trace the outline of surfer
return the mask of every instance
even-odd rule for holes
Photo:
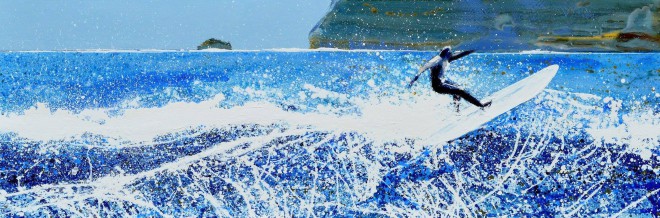
[[[456,55],[452,55],[451,48],[448,46],[443,48],[440,54],[434,57],[422,67],[418,71],[417,75],[410,81],[408,88],[412,87],[414,83],[424,71],[430,68],[431,84],[434,91],[441,94],[452,94],[458,113],[459,109],[458,101],[462,98],[476,106],[480,107],[482,109],[491,105],[491,101],[482,104],[482,103],[470,94],[462,89],[452,81],[444,77],[445,72],[449,67],[449,63],[470,54],[474,52],[473,50],[464,51]]]

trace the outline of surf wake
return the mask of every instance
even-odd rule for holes
[[[449,142],[423,143],[438,130],[438,124],[464,119],[455,112],[449,96],[437,95],[428,89],[428,77],[419,80],[426,85],[405,89],[411,73],[436,53],[380,51],[356,52],[256,52],[56,53],[0,53],[2,66],[0,96],[0,216],[55,216],[62,217],[127,216],[167,217],[194,216],[462,216],[594,216],[654,214],[659,211],[659,116],[656,69],[657,54],[475,54],[467,57],[448,75],[479,97],[490,95],[552,63],[566,66],[540,95],[464,135],[450,137]]]
[[[355,114],[339,115],[320,106],[314,112],[297,112],[269,102],[254,102],[230,108],[221,108],[222,95],[200,103],[175,103],[159,108],[131,109],[113,117],[102,110],[89,110],[78,113],[59,111],[52,113],[43,106],[21,114],[1,118],[3,124],[31,123],[38,124],[60,121],[74,125],[58,127],[64,130],[52,135],[30,135],[26,126],[7,125],[11,133],[3,134],[5,150],[14,149],[18,157],[2,159],[22,164],[4,164],[15,168],[3,170],[5,178],[0,193],[3,214],[96,216],[121,215],[185,216],[202,214],[223,216],[308,215],[345,215],[476,216],[482,214],[538,214],[544,211],[557,211],[565,215],[629,212],[634,209],[618,206],[611,196],[629,194],[613,191],[616,186],[623,185],[647,193],[621,199],[629,204],[654,197],[658,189],[649,186],[655,179],[624,182],[610,180],[611,176],[635,177],[625,172],[658,173],[656,144],[660,135],[652,130],[639,132],[639,126],[657,126],[658,115],[646,110],[624,114],[619,113],[621,101],[590,95],[547,90],[542,95],[475,131],[443,145],[430,147],[418,142],[434,132],[433,123],[441,122],[438,113],[454,113],[448,97],[417,94],[410,94],[412,100],[399,97],[377,97],[366,100],[346,99],[329,91],[307,87],[315,93],[308,96],[351,102],[348,107],[357,107]],[[577,201],[556,203],[547,197],[569,192],[576,196]],[[564,182],[576,178],[585,182],[566,186]],[[602,202],[607,202],[610,211],[602,211]],[[542,207],[528,206],[531,200]]]

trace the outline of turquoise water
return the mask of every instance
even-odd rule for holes
[[[433,94],[426,75],[411,90],[405,87],[414,74],[436,52],[344,51],[315,51],[293,52],[258,51],[246,52],[12,52],[0,54],[0,208],[1,216],[313,216],[382,216],[524,216],[583,216],[628,214],[653,216],[659,214],[660,126],[660,56],[654,53],[626,54],[595,53],[543,54],[474,54],[454,62],[447,76],[481,99],[553,63],[561,66],[557,75],[542,94],[465,135],[447,142],[420,143],[435,131],[433,127],[458,117],[448,96]]]

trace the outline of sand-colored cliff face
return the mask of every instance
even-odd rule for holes
[[[658,8],[660,1],[654,0],[631,0],[627,1],[611,0],[460,0],[453,1],[439,0],[416,1],[409,0],[335,0],[331,9],[311,31],[309,37],[311,48],[328,47],[348,49],[408,49],[431,50],[450,45],[493,52],[514,51],[537,49],[565,51],[660,51],[660,15]]]

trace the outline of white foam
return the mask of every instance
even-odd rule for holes
[[[614,122],[606,120],[597,122],[592,120],[595,124],[585,130],[597,140],[601,140],[606,143],[627,144],[627,152],[637,154],[644,160],[651,160],[653,153],[652,149],[656,149],[657,145],[660,140],[660,114],[655,114],[650,110],[640,112],[632,112],[622,116],[622,123]],[[609,119],[614,119],[618,120],[618,110],[612,110]],[[618,101],[609,102],[616,105]]]
[[[317,98],[328,99],[326,98],[336,99],[345,102],[347,101],[349,96],[348,95],[335,92],[316,87],[310,84],[304,84],[303,87],[308,90],[312,92],[311,98]]]
[[[410,99],[402,100],[396,97],[386,98],[350,99],[345,96],[315,87],[306,86],[314,92],[313,97],[321,98],[326,97],[353,101],[361,111],[361,115],[339,115],[319,112],[305,113],[284,111],[275,104],[264,101],[257,101],[227,109],[218,107],[218,103],[224,99],[224,95],[220,94],[209,100],[198,103],[177,102],[156,108],[145,108],[127,109],[119,116],[108,116],[109,109],[101,109],[87,110],[77,113],[61,109],[54,112],[43,104],[39,104],[20,115],[14,114],[0,117],[0,132],[11,132],[32,140],[43,141],[69,139],[79,137],[86,133],[96,134],[120,140],[128,140],[134,142],[149,142],[158,136],[193,128],[217,128],[229,125],[250,124],[270,125],[276,123],[283,123],[295,126],[311,126],[320,130],[335,131],[353,131],[363,133],[377,140],[393,140],[407,138],[420,138],[427,137],[437,124],[447,117],[456,115],[448,105],[451,100],[447,95],[410,95]]]
[[[569,110],[564,112],[567,117],[562,117],[562,123],[583,128],[595,140],[599,142],[611,144],[626,145],[626,152],[639,155],[644,160],[651,160],[653,152],[660,140],[660,115],[653,113],[652,109],[640,110],[633,110],[629,112],[622,112],[623,101],[608,97],[602,98],[594,95],[581,93],[566,93],[561,91],[551,90],[545,90],[552,95],[545,96],[546,100],[560,103],[562,105],[571,106],[566,109],[558,108],[558,110]],[[587,122],[583,125],[573,119],[583,119]],[[602,108],[609,108],[607,111]]]

